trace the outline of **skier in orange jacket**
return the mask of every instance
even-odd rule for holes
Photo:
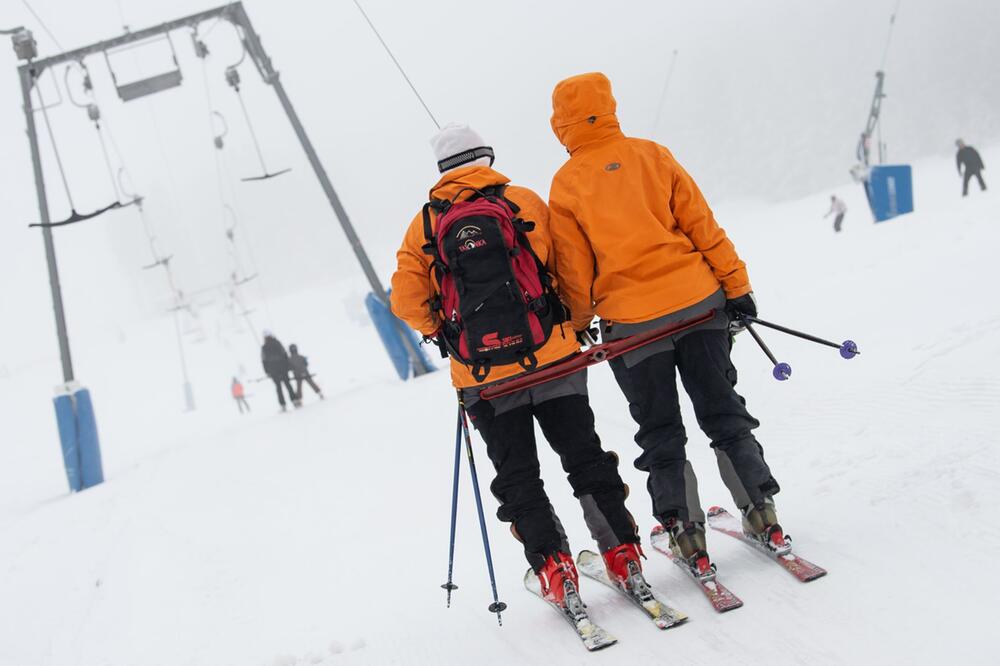
[[[731,327],[739,328],[739,314],[757,315],[745,264],[716,220],[694,181],[666,148],[653,142],[625,136],[619,126],[610,81],[601,73],[590,73],[566,79],[554,88],[551,127],[571,156],[554,177],[550,191],[550,223],[561,295],[572,313],[572,323],[577,332],[588,328],[594,315],[600,316],[602,340],[613,340],[716,310],[716,317],[698,327],[614,359],[610,364],[639,427],[635,439],[643,451],[634,464],[647,473],[654,515],[669,532],[675,553],[687,561],[696,576],[709,576],[713,570],[706,547],[703,513],[693,469],[685,455],[686,436],[681,417],[676,380],[678,372],[694,407],[699,425],[711,440],[721,474],[744,517],[744,530],[764,544],[785,545],[771,497],[780,490],[751,431],[759,425],[735,390],[737,372],[730,359]]]

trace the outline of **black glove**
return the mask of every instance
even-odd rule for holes
[[[743,331],[745,326],[741,315],[747,315],[753,317],[757,317],[757,307],[755,299],[752,292],[734,299],[730,299],[726,301],[725,309],[730,318],[730,332],[734,335]]]

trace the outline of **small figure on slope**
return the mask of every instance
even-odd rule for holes
[[[835,232],[840,232],[842,223],[847,210],[847,207],[843,200],[839,199],[836,195],[831,195],[831,205],[829,210],[824,216],[824,220],[831,215],[835,215],[833,228]]]
[[[961,139],[957,139],[956,144],[958,150],[956,154],[956,164],[959,174],[963,179],[962,197],[967,196],[969,183],[974,176],[978,181],[981,191],[985,191],[987,189],[983,179],[981,173],[985,168],[982,158],[975,148],[967,144]]]
[[[314,381],[313,376],[308,369],[308,361],[307,357],[300,355],[298,349],[297,345],[293,343],[289,347],[289,363],[294,378],[296,382],[296,394],[301,403],[303,396],[303,382],[307,383],[321,399],[325,399],[322,391]]]
[[[244,407],[249,414],[250,411],[250,407],[245,397],[245,391],[244,386],[237,377],[233,377],[231,385],[231,394],[238,406],[240,413],[244,413]]]
[[[296,408],[301,404],[297,393],[294,392],[289,379],[291,369],[288,355],[283,345],[269,330],[264,330],[264,340],[261,351],[262,364],[265,374],[274,382],[277,394],[278,401],[282,411],[287,411],[286,403],[283,391],[283,386],[287,391],[289,398]]]

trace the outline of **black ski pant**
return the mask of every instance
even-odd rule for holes
[[[571,554],[565,532],[548,498],[541,478],[535,438],[534,419],[538,422],[552,449],[558,454],[576,498],[581,502],[588,527],[601,552],[625,543],[638,543],[637,527],[624,502],[627,491],[618,471],[618,458],[614,453],[603,450],[594,426],[594,417],[586,394],[556,397],[537,403],[528,403],[498,414],[492,401],[480,400],[467,407],[473,423],[487,445],[487,452],[497,472],[490,490],[501,503],[496,515],[502,521],[512,523],[512,533],[523,543],[526,559],[537,573],[548,556],[560,551]]]
[[[975,177],[978,181],[981,191],[986,191],[986,186],[979,170],[973,171],[966,169],[963,176],[963,186],[962,195],[967,197],[968,191],[968,187],[971,179]]]
[[[834,232],[840,232],[842,224],[845,215],[844,213],[840,213],[836,215],[834,222]]]
[[[282,389],[283,385],[287,390],[289,399],[294,402],[298,400],[297,393],[294,392],[287,373],[284,375],[271,375],[270,377],[275,385],[279,404],[284,407],[286,404]]]
[[[250,407],[244,396],[239,396],[235,397],[240,413],[244,413],[244,407],[246,408],[246,412],[250,412]]]
[[[682,422],[676,378],[677,370],[692,402],[699,426],[709,438],[715,451],[720,472],[738,508],[756,504],[780,490],[763,456],[763,450],[751,432],[760,423],[747,412],[744,399],[736,393],[737,372],[730,359],[731,339],[727,330],[695,330],[677,339],[673,350],[662,351],[627,368],[624,356],[610,362],[617,381],[629,403],[631,415],[639,426],[635,439],[644,452],[635,460],[635,467],[649,474],[647,484],[652,501],[654,515],[662,524],[672,518],[694,522],[705,522],[694,472],[685,454],[686,432]]]
[[[321,395],[322,391],[312,379],[311,375],[307,375],[303,376],[295,376],[296,384],[296,394],[301,401],[303,395],[302,390],[303,382],[307,383],[317,395]]]

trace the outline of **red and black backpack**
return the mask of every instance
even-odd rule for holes
[[[527,233],[534,229],[534,223],[518,218],[519,208],[504,197],[505,185],[481,189],[465,188],[451,200],[433,200],[425,204],[422,215],[426,242],[422,249],[433,258],[432,267],[440,291],[430,303],[431,310],[441,318],[443,325],[435,340],[442,352],[471,367],[473,378],[482,383],[494,365],[517,363],[527,371],[537,368],[535,352],[548,341],[554,326],[568,320],[568,313],[554,290],[551,276],[531,248]],[[457,196],[470,189],[473,196],[456,203]],[[436,225],[432,227],[431,211],[436,213]]]

